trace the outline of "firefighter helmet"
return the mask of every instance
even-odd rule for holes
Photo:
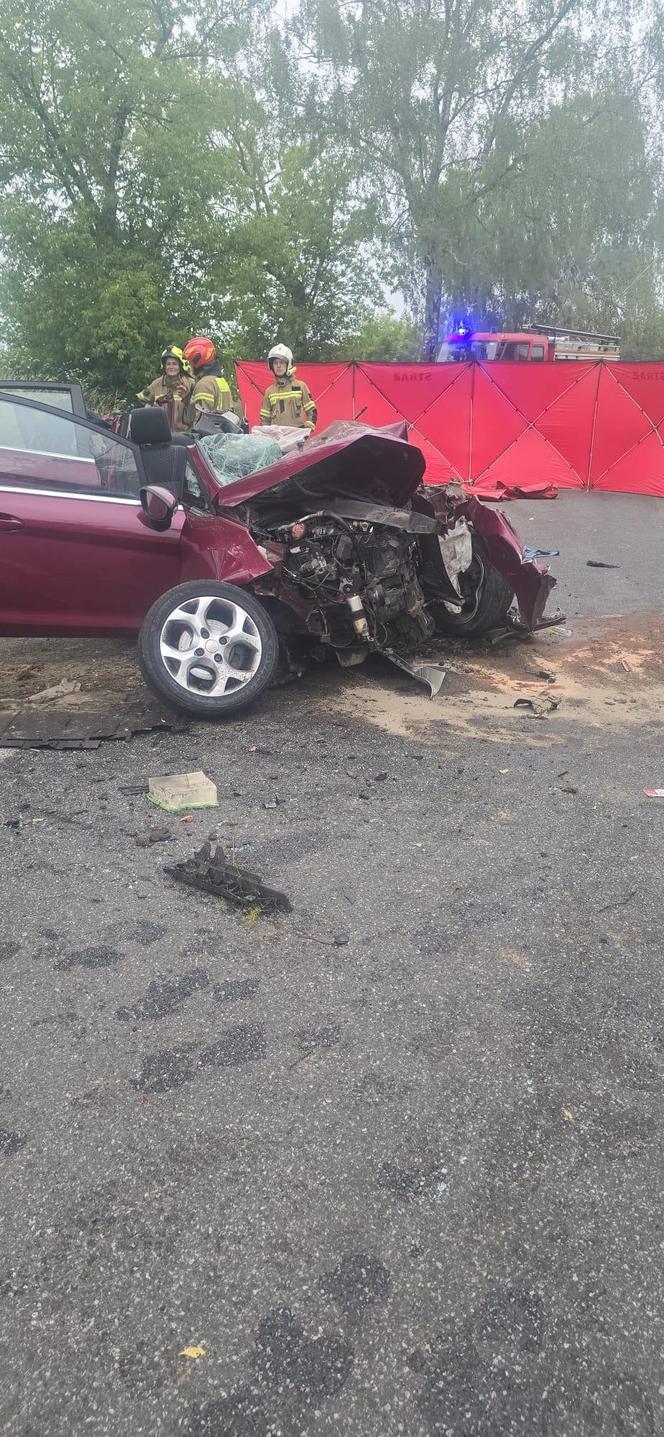
[[[183,350],[183,357],[191,366],[195,370],[200,369],[214,361],[217,355],[216,348],[212,340],[206,337],[194,336],[186,343]]]
[[[276,344],[270,351],[268,355],[268,365],[274,373],[273,364],[274,360],[282,360],[286,362],[287,368],[287,374],[290,375],[293,371],[293,353],[285,344]]]
[[[161,354],[161,366],[164,371],[167,360],[172,359],[176,360],[179,365],[181,374],[187,374],[190,372],[189,365],[185,359],[181,348],[175,345],[171,345],[164,349]]]

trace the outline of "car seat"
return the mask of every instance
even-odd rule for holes
[[[187,450],[185,446],[173,444],[167,416],[163,409],[155,405],[132,410],[130,425],[130,439],[137,445],[141,452],[147,485],[158,485],[168,488],[178,499],[182,498],[187,462]]]

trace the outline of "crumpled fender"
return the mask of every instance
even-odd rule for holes
[[[518,535],[508,519],[499,511],[484,505],[475,497],[470,495],[460,502],[458,511],[463,513],[484,542],[490,562],[504,577],[516,595],[521,620],[527,628],[534,629],[542,618],[548,597],[557,582],[546,566],[523,558],[523,547]]]

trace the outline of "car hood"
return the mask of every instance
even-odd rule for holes
[[[219,488],[215,499],[219,509],[234,508],[251,500],[257,501],[256,507],[262,507],[263,498],[272,513],[290,513],[294,507],[300,512],[323,506],[332,499],[367,497],[378,503],[400,506],[407,504],[422,481],[426,462],[420,450],[406,441],[406,424],[400,423],[378,429],[352,421],[340,421],[333,424],[298,450],[287,455],[269,467]]]

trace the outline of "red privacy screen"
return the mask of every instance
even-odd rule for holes
[[[489,363],[430,365],[408,364],[301,364],[296,374],[308,384],[319,410],[318,432],[335,419],[356,418],[376,427],[406,419],[411,441],[420,447],[427,461],[426,481],[432,484],[457,479],[484,497],[498,497],[511,491],[533,494],[560,488],[596,489],[664,496],[664,364],[567,361],[541,364]],[[251,424],[258,423],[261,398],[272,378],[266,364],[238,361],[235,367],[241,399]]]

